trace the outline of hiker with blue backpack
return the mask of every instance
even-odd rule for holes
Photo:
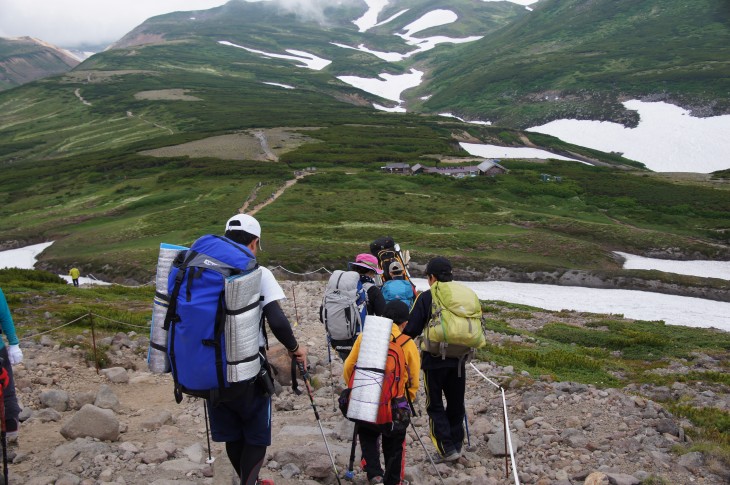
[[[273,389],[271,369],[266,359],[266,340],[263,322],[267,321],[275,337],[288,350],[291,357],[306,368],[306,348],[298,344],[289,321],[279,305],[285,294],[270,270],[257,264],[256,255],[260,249],[261,227],[257,219],[245,214],[238,214],[227,220],[224,236],[208,235],[199,238],[189,249],[181,251],[172,264],[168,279],[168,285],[169,303],[164,324],[168,334],[165,351],[168,355],[175,388],[175,397],[179,403],[184,394],[205,398],[213,441],[225,442],[226,452],[240,480],[241,485],[273,483],[257,478],[271,439],[271,396]]]
[[[381,291],[386,303],[393,301],[401,301],[405,303],[410,310],[414,300],[417,295],[417,291],[414,285],[409,281],[405,279],[404,268],[400,262],[395,261],[389,264],[388,270],[390,278],[382,286]]]

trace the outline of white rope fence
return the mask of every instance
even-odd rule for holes
[[[87,317],[89,314],[87,313],[73,320],[63,324],[59,326],[46,331],[41,332],[36,334],[25,336],[23,337],[26,338],[31,338],[54,332],[60,329]]]
[[[109,318],[92,312],[89,314],[108,321],[132,328],[136,328],[140,329],[149,330],[150,326],[144,326],[136,325]]]
[[[115,323],[119,325],[145,330],[149,330],[150,326],[143,326],[132,324],[100,315],[92,312],[89,312],[75,319],[48,330],[30,335],[24,335],[23,341],[24,340],[55,332],[60,329],[79,321],[85,318],[89,318],[89,321],[91,329],[94,358],[97,374],[100,372],[96,341],[95,328],[93,318],[94,316],[107,321]]]
[[[272,268],[271,267],[272,270],[276,269],[280,269],[285,272],[296,275],[303,276],[311,274],[316,274],[320,272],[321,271],[323,271],[329,274],[333,273],[325,267],[321,267],[316,270],[308,272],[302,273],[295,272],[288,269],[282,266],[279,265]]]
[[[509,422],[507,410],[506,399],[504,389],[481,372],[474,364],[470,362],[470,366],[476,371],[478,375],[485,379],[489,383],[501,391],[501,394],[503,406],[504,426],[505,432],[505,446],[508,447],[515,484],[520,485],[520,483],[517,471],[511,437],[511,433],[509,429]]]

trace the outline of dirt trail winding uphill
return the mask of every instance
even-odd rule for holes
[[[283,194],[285,190],[292,186],[307,175],[311,175],[311,173],[298,173],[294,179],[288,181],[281,187],[276,191],[271,194],[265,201],[258,205],[248,212],[249,215],[253,215],[257,213],[257,212],[273,202],[280,196]],[[248,203],[243,206],[247,207]]]

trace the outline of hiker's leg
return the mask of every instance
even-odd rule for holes
[[[383,470],[380,463],[380,451],[378,445],[378,440],[380,432],[366,424],[360,424],[358,427],[358,437],[360,444],[363,459],[365,463],[363,468],[367,475],[368,479],[378,476],[383,476]]]
[[[240,471],[241,485],[255,485],[257,481],[259,472],[263,464],[266,454],[267,446],[258,446],[246,445],[240,457]]]
[[[239,476],[246,478],[253,473],[254,483],[264,458],[266,449],[271,443],[271,414],[270,399],[259,392],[256,386],[248,386],[241,395],[229,401],[213,406],[207,401],[211,433],[214,441],[226,443],[226,450],[233,466]]]
[[[462,366],[460,377],[458,368],[448,369],[451,371],[449,377],[446,381],[444,387],[444,393],[447,404],[446,409],[450,430],[450,434],[452,442],[457,451],[461,451],[465,435],[463,424],[464,424],[465,408],[464,400],[465,392],[465,370]]]
[[[0,351],[0,356],[3,360],[3,367],[7,372],[9,379],[9,385],[3,391],[3,396],[5,416],[6,431],[10,434],[16,435],[19,427],[19,422],[18,417],[20,413],[20,407],[17,400],[16,391],[14,381],[13,373],[8,354],[8,349],[4,345]]]
[[[245,446],[244,440],[225,442],[226,452],[231,464],[236,472],[236,474],[240,479],[241,473],[241,465],[243,453]]]
[[[383,453],[385,465],[384,485],[399,485],[404,475],[406,446],[405,445],[405,437],[406,433],[404,429],[402,432],[395,432],[388,435],[383,434],[382,439]]]
[[[424,369],[424,385],[426,393],[426,399],[427,411],[429,418],[429,428],[431,439],[440,455],[445,455],[455,450],[455,447],[451,439],[451,427],[449,421],[443,402],[442,393],[445,384],[450,375],[450,368],[441,368],[439,369]]]

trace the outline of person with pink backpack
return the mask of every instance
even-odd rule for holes
[[[373,255],[366,253],[361,253],[356,256],[355,261],[348,265],[350,270],[355,271],[359,274],[361,283],[367,294],[367,314],[370,315],[382,316],[385,309],[386,303],[380,288],[376,284],[374,278],[376,274],[380,276],[383,272],[379,267],[378,259]]]

